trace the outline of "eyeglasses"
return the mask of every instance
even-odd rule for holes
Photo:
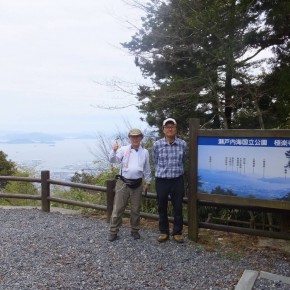
[[[172,130],[176,128],[176,126],[164,126],[163,128],[167,130]]]

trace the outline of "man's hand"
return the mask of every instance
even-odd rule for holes
[[[145,184],[143,189],[144,191],[145,196],[147,196],[147,193],[150,188],[150,184]]]
[[[113,147],[114,152],[116,152],[118,150],[119,146],[117,141],[116,141]]]

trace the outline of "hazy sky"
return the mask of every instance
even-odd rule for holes
[[[141,12],[127,5],[121,0],[0,0],[0,96],[1,100],[0,131],[16,131],[33,132],[38,131],[51,133],[68,132],[75,132],[94,133],[126,128],[125,123],[145,129],[147,125],[138,120],[141,116],[136,108],[130,107],[124,110],[108,110],[95,108],[99,106],[115,106],[126,105],[136,102],[135,98],[106,85],[113,81],[122,81],[135,84],[142,82],[142,78],[139,69],[135,67],[133,58],[119,43],[129,41],[135,32],[127,22],[138,25]]]

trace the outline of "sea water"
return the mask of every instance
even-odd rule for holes
[[[98,169],[96,166],[96,159],[97,143],[95,139],[65,139],[63,140],[57,141],[50,143],[36,143],[22,144],[0,143],[0,150],[7,154],[7,159],[17,163],[20,167],[24,167],[35,172],[37,176],[43,170],[49,170],[52,176],[66,180],[70,178],[75,172],[83,170],[88,171],[92,173],[96,173]]]

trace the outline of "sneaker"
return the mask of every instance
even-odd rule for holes
[[[140,239],[140,235],[139,232],[131,232],[131,236],[135,239],[134,240]]]
[[[169,235],[167,234],[162,234],[157,238],[158,242],[160,242],[161,243],[166,241],[169,240]]]
[[[173,235],[173,239],[178,243],[184,243],[184,239],[183,239],[182,235],[175,234],[177,235]]]
[[[113,233],[110,233],[109,236],[108,240],[111,241],[111,242],[116,240],[117,238],[117,234]]]

